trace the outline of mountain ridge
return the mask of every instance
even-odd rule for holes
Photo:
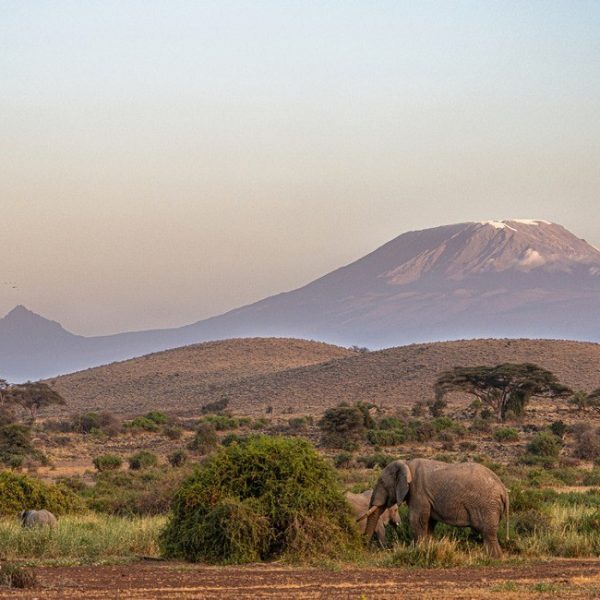
[[[403,233],[361,258],[296,289],[271,296],[216,316],[177,328],[122,333],[108,336],[84,337],[66,331],[60,324],[39,317],[19,306],[0,321],[0,376],[12,380],[41,378],[166,349],[211,340],[242,337],[286,337],[314,339],[344,346],[357,345],[381,348],[411,343],[466,338],[550,338],[600,341],[600,251],[554,222],[529,219],[509,219],[502,221],[474,221]]]

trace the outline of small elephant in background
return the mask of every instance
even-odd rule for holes
[[[383,548],[385,545],[385,526],[391,521],[397,526],[400,522],[397,504],[386,509],[381,515],[377,523],[375,530],[379,543]],[[372,493],[370,489],[358,494],[350,492],[346,492],[345,496],[352,509],[353,512],[357,518],[359,517],[369,509],[369,504]],[[361,522],[361,531],[364,535],[366,527],[366,521]]]
[[[502,556],[497,534],[500,519],[505,515],[507,540],[509,527],[508,521],[509,505],[508,491],[496,474],[481,464],[473,463],[450,464],[439,461],[424,459],[414,459],[407,462],[399,460],[391,463],[382,471],[370,499],[369,508],[360,518],[367,519],[365,535],[369,540],[377,528],[380,515],[391,506],[406,501],[409,508],[409,522],[412,535],[418,541],[430,535],[438,522],[461,527],[469,526],[481,534],[488,553],[495,558]]]
[[[23,527],[46,527],[55,528],[57,525],[57,519],[50,511],[44,509],[40,510],[25,510],[20,513],[20,519]]]

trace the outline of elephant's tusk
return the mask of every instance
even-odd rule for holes
[[[357,517],[356,522],[359,522],[368,517],[376,511],[380,507],[376,506],[373,506],[366,512],[358,518]]]

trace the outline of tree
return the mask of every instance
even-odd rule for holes
[[[440,375],[434,386],[436,398],[443,398],[447,393],[458,391],[474,395],[493,410],[499,422],[505,420],[510,411],[517,416],[522,415],[531,397],[562,398],[571,396],[573,392],[567,387],[561,384],[553,373],[534,364],[528,363],[505,363],[493,366],[457,367]]]
[[[15,384],[8,387],[4,391],[4,398],[9,402],[20,406],[25,410],[30,412],[32,422],[34,421],[39,410],[51,405],[66,405],[65,401],[61,395],[44,383],[38,382],[33,383],[29,382],[24,384]]]

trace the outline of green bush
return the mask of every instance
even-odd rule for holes
[[[186,452],[182,449],[180,449],[175,451],[168,456],[168,460],[171,466],[176,467],[180,467],[187,462],[188,456]]]
[[[205,417],[204,416],[201,422],[209,423],[212,424],[217,431],[223,431],[230,430],[238,428],[238,419],[225,415],[209,415]]]
[[[560,451],[561,447],[560,439],[550,432],[539,432],[528,444],[527,447],[528,452],[536,456],[549,457],[553,458],[557,457]]]
[[[190,442],[189,447],[192,450],[200,453],[201,454],[206,454],[213,450],[218,445],[218,439],[214,425],[210,423],[199,423],[194,439]]]
[[[136,430],[141,430],[151,432],[155,432],[159,431],[160,427],[154,420],[150,419],[145,416],[137,416],[133,420],[124,422],[124,426],[130,429]]]
[[[57,515],[73,512],[78,512],[84,509],[82,501],[74,492],[63,485],[59,484],[48,485],[37,479],[8,471],[0,472],[0,516],[13,516],[20,511],[30,509],[46,509]]]
[[[164,424],[168,422],[168,417],[164,413],[157,411],[152,411],[143,416],[148,420],[152,421],[158,425]]]
[[[390,455],[381,453],[376,453],[371,455],[361,456],[357,458],[357,462],[367,468],[373,468],[377,467],[384,468],[388,464],[394,460],[396,460],[396,458]]]
[[[109,436],[118,434],[121,429],[121,422],[112,414],[105,412],[100,413],[91,412],[81,415],[74,415],[71,419],[71,430],[76,433],[82,433],[86,434],[93,433],[103,433]]]
[[[334,457],[334,464],[336,468],[341,469],[347,469],[352,467],[353,461],[353,455],[348,452],[343,452]]]
[[[339,406],[327,409],[318,424],[322,432],[322,442],[326,447],[339,448],[350,450],[354,449],[365,437],[367,429],[365,423],[366,418],[365,412],[362,407],[357,405],[351,406],[344,404],[340,404]],[[367,410],[366,415],[371,418]]]
[[[517,441],[519,438],[519,434],[518,430],[512,427],[502,427],[495,430],[493,434],[494,439],[499,442],[510,441]]]
[[[0,463],[12,468],[19,468],[23,463],[25,458],[30,457],[36,458],[43,461],[45,457],[31,445],[31,428],[25,425],[19,424],[10,424],[0,427]]]
[[[106,471],[119,469],[122,465],[123,461],[121,457],[117,455],[111,454],[106,454],[95,457],[92,462],[97,471],[101,472]]]
[[[158,457],[154,454],[150,452],[146,451],[141,451],[131,456],[128,460],[129,464],[129,468],[132,470],[141,470],[150,468],[155,467],[158,463]]]
[[[360,539],[337,480],[335,470],[305,439],[259,436],[221,449],[211,457],[184,482],[175,495],[170,519],[161,537],[162,553],[169,558],[182,558],[193,561],[203,560],[224,563],[239,563],[282,556],[295,557],[338,556],[358,547]]]
[[[583,479],[582,484],[586,486],[600,486],[600,469],[596,468],[586,474]]]
[[[168,438],[172,440],[179,440],[182,436],[182,428],[178,426],[171,425],[163,427],[163,434]]]
[[[370,443],[375,446],[396,446],[401,444],[406,441],[406,433],[402,430],[387,429],[381,430],[372,430],[367,431],[367,438]]]

